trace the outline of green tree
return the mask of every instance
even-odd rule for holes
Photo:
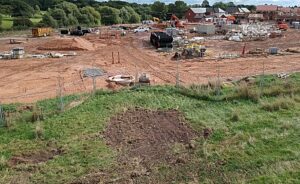
[[[128,12],[130,17],[129,18],[129,23],[137,23],[141,22],[141,18],[140,16],[132,7],[126,6],[125,8]]]
[[[2,15],[0,13],[0,25],[2,25]]]
[[[33,16],[35,12],[33,8],[26,3],[20,0],[13,0],[10,2],[12,6],[12,16],[17,17],[31,17]]]
[[[40,9],[39,5],[35,5],[35,11],[36,13],[40,13],[41,10]]]
[[[203,7],[210,7],[210,4],[208,0],[203,0],[202,4],[200,5]]]
[[[68,24],[68,19],[66,13],[65,14],[64,10],[57,8],[54,9],[50,11],[50,15],[56,20],[59,27],[67,26]]]
[[[74,17],[78,17],[80,16],[80,12],[76,4],[64,1],[64,2],[61,3],[56,6],[56,8],[60,8],[60,9],[64,10],[64,12],[68,15],[70,14],[74,16]]]
[[[152,5],[152,7],[151,5],[152,16],[157,17],[161,19],[164,19],[167,12],[167,5],[166,7],[165,3],[159,1],[155,1]]]
[[[217,2],[213,4],[213,7],[218,8],[222,8],[220,9],[227,10],[225,9],[229,6],[227,4],[220,1],[221,2]]]
[[[129,14],[128,10],[124,7],[120,9],[120,18],[122,19],[122,23],[129,23],[129,21],[131,17],[130,12]]]
[[[87,7],[83,7],[80,11],[82,15],[83,14],[86,15],[89,20],[90,24],[89,22],[89,25],[99,25],[101,22],[101,16],[99,12],[94,9],[94,8],[90,6],[85,6]],[[81,18],[86,19],[84,15],[83,18],[81,15]]]
[[[120,11],[117,9],[106,6],[100,6],[96,9],[101,15],[101,19],[103,24],[107,25],[118,24],[122,22],[122,20],[119,15],[120,15]]]
[[[34,24],[33,23],[29,18],[23,17],[17,17],[19,18],[15,18],[13,22],[13,28],[16,29],[26,29],[30,27],[33,27]]]
[[[12,11],[13,7],[10,5],[0,5],[0,14],[7,15],[12,15]]]
[[[150,20],[152,19],[151,10],[151,6],[147,5],[143,5],[136,7],[135,10],[141,17],[142,20]]]
[[[70,26],[78,25],[79,23],[77,18],[71,14],[68,14],[68,15],[67,19],[68,17],[67,25]]]
[[[172,3],[168,5],[168,9],[169,13],[172,13],[176,15],[177,17],[182,18],[185,14],[185,13],[188,9],[188,5],[183,1],[175,1],[175,4],[172,4]]]
[[[234,2],[228,2],[227,5],[228,7],[232,7],[235,6]]]
[[[79,23],[85,25],[93,25],[93,24],[90,19],[88,15],[86,14],[81,14],[79,18],[78,19]]]
[[[133,14],[132,14],[130,18],[129,23],[140,23],[141,22],[141,18],[139,14],[135,13]]]
[[[45,13],[42,18],[42,20],[39,24],[39,26],[47,26],[52,27],[54,28],[58,26],[58,24],[56,20],[48,13]]]

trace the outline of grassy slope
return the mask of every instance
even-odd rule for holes
[[[160,178],[171,178],[175,181],[187,182],[193,180],[186,173],[192,172],[199,182],[204,183],[300,183],[300,104],[299,89],[294,97],[275,97],[270,93],[258,102],[251,100],[236,99],[230,100],[220,100],[214,97],[204,97],[199,92],[183,91],[170,87],[152,87],[147,89],[135,90],[124,90],[118,93],[98,92],[94,97],[87,100],[81,105],[58,115],[49,114],[41,124],[45,131],[43,140],[35,139],[35,128],[37,123],[27,123],[31,113],[22,113],[10,128],[0,128],[0,177],[0,183],[7,183],[13,178],[27,179],[28,172],[33,173],[30,179],[30,183],[66,183],[90,172],[114,167],[115,163],[116,152],[106,146],[102,137],[96,135],[103,130],[109,118],[116,113],[136,106],[154,109],[160,108],[165,109],[175,108],[185,113],[193,128],[200,132],[206,127],[214,128],[214,132],[211,138],[206,140],[200,137],[197,141],[197,148],[196,153],[192,159],[194,163],[176,170],[163,165],[159,170]],[[47,143],[63,147],[66,153],[40,165],[20,165],[15,168],[9,168],[6,164],[8,159],[13,155],[45,148]],[[262,108],[264,103],[274,104],[277,99],[287,99],[293,102],[285,109],[267,111]],[[47,100],[37,104],[44,109],[46,114],[56,108],[56,100]],[[300,74],[295,74],[291,79],[296,87],[300,87]],[[274,76],[269,78],[264,82],[271,87],[275,83],[286,83],[275,80]],[[76,100],[79,96],[70,96],[66,101]],[[222,91],[225,96],[233,92],[229,89]],[[15,109],[14,104],[5,108]],[[235,113],[238,118],[231,118]],[[218,164],[221,160],[225,164]]]

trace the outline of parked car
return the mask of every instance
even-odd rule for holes
[[[136,29],[134,29],[134,33],[143,32],[148,32],[149,30],[149,28],[147,27],[139,27]]]

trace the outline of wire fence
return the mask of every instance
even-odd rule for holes
[[[57,79],[57,84],[55,88],[30,93],[26,92],[23,94],[14,95],[5,97],[0,97],[0,127],[9,126],[9,123],[13,117],[10,112],[6,112],[2,103],[5,102],[7,103],[14,102],[19,99],[23,99],[37,97],[38,100],[43,99],[44,95],[49,96],[50,92],[52,97],[56,97],[56,102],[57,108],[55,109],[47,110],[48,112],[43,111],[42,107],[36,107],[36,109],[31,109],[33,113],[33,119],[37,120],[37,121],[41,120],[44,115],[49,115],[64,112],[69,106],[73,102],[80,99],[70,100],[69,101],[67,95],[71,94],[80,93],[88,93],[84,97],[88,97],[94,94],[98,88],[96,82],[98,77],[91,77],[84,78],[66,83],[64,82],[64,78],[59,76]],[[239,76],[235,76],[235,78],[242,78],[248,76],[255,76],[259,75],[259,86],[262,94],[264,92],[266,85],[267,87],[265,77],[266,75],[274,72],[266,70],[266,62],[262,60],[261,64],[260,69],[253,71],[250,67],[248,73]],[[226,63],[222,62],[218,57],[215,61],[214,73],[213,77],[216,83],[215,90],[215,95],[221,95],[222,81],[225,81],[226,77],[223,73],[222,68]],[[181,84],[181,77],[186,73],[180,69],[182,63],[178,60],[176,60],[176,68],[175,70],[176,74],[169,77],[174,79],[172,84],[178,88]],[[87,89],[86,87],[82,90],[71,90],[66,88],[79,85],[85,85],[86,79],[91,79],[91,88]],[[287,73],[299,72],[300,70],[298,65],[292,69],[283,71]],[[139,73],[144,73],[138,71],[140,70],[136,68],[136,78]],[[110,75],[107,74],[99,78],[107,77]],[[153,76],[155,73],[160,71],[153,71]],[[204,83],[198,82],[199,85]]]
[[[80,93],[85,93],[90,92],[94,93],[97,89],[97,77],[80,78],[80,79],[66,83],[62,77],[58,76],[57,79],[57,84],[55,88],[47,89],[30,93],[27,91],[22,94],[18,94],[9,96],[0,97],[0,104],[6,102],[7,103],[15,102],[19,99],[28,99],[30,98],[41,99],[45,96],[57,97],[62,98],[65,94]],[[190,77],[192,81],[193,80],[195,84],[203,84],[203,81],[197,81],[197,74],[194,76],[187,70],[182,66],[182,62],[178,59],[174,62],[176,62],[176,67],[169,71],[151,66],[148,64],[150,68],[144,69],[140,69],[145,66],[139,65],[135,65],[135,71],[132,72],[126,71],[126,67],[122,73],[125,74],[135,73],[136,81],[140,73],[141,74],[147,72],[151,75],[162,80],[166,80],[164,82],[177,86],[190,84],[192,83],[186,79]],[[252,68],[248,67],[241,75],[235,75],[234,78],[241,78],[249,76],[261,75],[260,86],[261,90],[263,90],[265,85],[264,76],[267,74],[276,73],[270,69],[271,68],[267,69],[265,60],[262,60],[262,62],[257,63],[258,67],[256,66]],[[220,92],[222,80],[223,82],[228,78],[228,74],[224,75],[223,68],[227,63],[221,61],[220,57],[215,59],[214,69],[210,69],[212,74],[208,80],[212,78],[217,81],[217,88]],[[296,62],[295,66],[288,70],[283,70],[282,72],[292,73],[293,72],[300,72],[300,67]],[[85,84],[87,79],[91,79],[92,83],[88,86],[92,86],[91,89],[87,89]],[[82,88],[73,90],[68,88],[72,87],[72,86],[76,87],[81,86],[85,86]],[[117,57],[117,62],[120,64],[119,53]],[[104,78],[110,76],[107,74],[99,78]],[[184,62],[185,65],[189,62]],[[206,76],[200,76],[203,78]],[[63,109],[63,107],[60,108]]]

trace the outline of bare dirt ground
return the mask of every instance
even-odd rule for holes
[[[17,156],[13,156],[8,162],[11,167],[13,167],[20,164],[36,164],[40,163],[45,162],[52,159],[56,156],[61,154],[64,152],[60,149],[52,148],[50,150],[50,148],[47,150],[41,150],[38,152],[24,154]]]
[[[154,170],[157,165],[167,164],[173,167],[179,167],[188,162],[188,158],[192,153],[195,146],[192,140],[198,137],[197,133],[193,129],[189,127],[182,113],[176,110],[156,110],[158,111],[137,108],[129,110],[111,118],[105,131],[104,136],[108,145],[112,147],[118,151],[118,164],[114,172],[110,172],[104,171],[92,173],[76,180],[70,183],[75,184],[100,183],[158,183]],[[182,152],[178,153],[174,152],[174,147],[176,144],[182,146]],[[118,177],[116,178],[113,173],[118,173]]]
[[[123,153],[120,158],[120,162],[126,162],[133,157],[138,157],[143,165],[149,166],[149,164],[159,163],[164,161],[168,161],[171,157],[171,155],[167,155],[171,145],[176,143],[189,144],[192,139],[196,138],[196,132],[191,129],[187,124],[182,114],[175,110],[163,111],[164,110],[154,111],[142,109],[133,109],[112,118],[105,132],[105,138],[110,146],[117,148],[121,152]]]
[[[64,85],[64,94],[68,94],[92,91],[92,80],[89,78],[82,78],[82,70],[88,68],[96,67],[107,71],[107,75],[97,79],[97,88],[107,88],[106,78],[111,75],[124,74],[136,75],[143,73],[151,74],[151,83],[155,85],[162,84],[175,84],[177,64],[171,58],[173,54],[163,53],[157,52],[149,43],[149,33],[141,33],[139,34],[130,34],[119,39],[100,39],[98,35],[89,35],[74,41],[73,38],[60,38],[57,36],[42,38],[34,38],[18,37],[17,39],[25,42],[19,45],[9,44],[9,38],[1,38],[0,43],[0,52],[8,51],[15,47],[21,46],[25,48],[26,53],[32,54],[52,52],[55,51],[55,42],[58,53],[67,53],[73,51],[77,51],[77,56],[72,56],[61,58],[50,58],[46,59],[28,58],[16,60],[0,60],[0,103],[22,102],[28,103],[47,98],[54,97],[57,95],[58,77],[61,77]],[[214,58],[220,54],[229,53],[236,53],[241,54],[244,43],[233,42],[222,40],[210,40],[206,42],[208,49],[209,57],[206,59],[183,60],[179,65],[179,71],[180,81],[182,85],[198,84],[205,83],[217,77],[219,69],[221,79],[238,79],[247,76],[261,74],[263,71],[263,63],[264,63],[265,73],[291,72],[300,71],[300,54],[294,54],[275,56],[255,56],[232,59],[225,59],[217,63]],[[270,47],[277,47],[282,50],[292,47],[300,47],[300,30],[289,30],[284,37],[246,43],[246,51],[252,50],[256,48],[261,48],[266,49]],[[112,52],[114,52],[115,64],[112,64]],[[120,58],[120,63],[116,63],[118,59],[118,51]]]

